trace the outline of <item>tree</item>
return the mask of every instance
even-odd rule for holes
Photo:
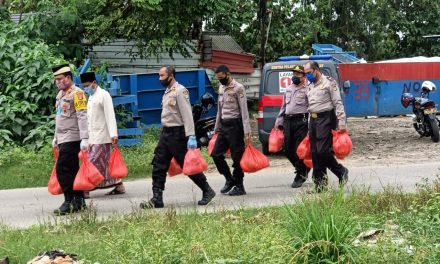
[[[53,123],[54,104],[50,103],[55,96],[56,90],[53,83],[53,79],[50,66],[61,63],[62,59],[54,54],[53,50],[41,40],[29,37],[34,30],[34,25],[30,19],[29,21],[17,25],[10,21],[0,21],[0,129],[0,148],[7,142],[11,140],[19,144],[27,143],[31,148],[38,148],[50,142],[53,135],[54,121]]]
[[[186,41],[191,38],[191,30],[194,24],[197,28],[200,21],[208,19],[235,2],[231,0],[218,1],[214,0],[131,0],[125,1],[103,0],[16,0],[12,5],[12,9],[18,11],[20,3],[24,3],[23,11],[28,12],[36,12],[41,24],[40,36],[48,43],[55,46],[68,60],[80,58],[81,44],[85,42],[91,46],[108,40],[123,39],[135,42],[135,49],[129,51],[133,57],[137,56],[144,57],[151,55],[158,55],[163,52],[168,52],[171,56],[177,52],[185,55],[189,55],[187,48],[191,45]]]
[[[398,13],[390,23],[390,27],[395,31],[399,39],[398,45],[399,55],[402,56],[440,56],[440,43],[436,43],[423,38],[424,35],[436,34],[440,33],[440,1],[422,0],[415,1],[407,0],[393,0],[390,4],[393,9]]]

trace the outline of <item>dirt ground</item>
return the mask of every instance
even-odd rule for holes
[[[346,165],[361,166],[399,164],[434,162],[440,160],[440,145],[431,141],[429,137],[420,138],[416,131],[412,126],[412,117],[401,116],[399,117],[365,118],[349,118],[347,124],[348,128],[353,144],[353,150],[350,156],[341,162]],[[278,154],[276,155],[270,155],[271,166],[283,166],[290,165],[286,158]],[[253,144],[261,150],[261,144],[258,139],[258,135],[256,118],[252,118],[252,132]]]

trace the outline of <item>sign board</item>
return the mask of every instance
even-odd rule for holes
[[[281,93],[285,93],[286,92],[286,88],[292,84],[292,80],[293,72],[291,71],[287,72],[279,72],[279,90]]]

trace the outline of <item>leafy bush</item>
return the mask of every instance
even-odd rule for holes
[[[53,134],[53,121],[49,118],[54,109],[54,98],[56,93],[51,72],[51,66],[62,63],[62,59],[54,54],[51,48],[42,41],[32,37],[35,25],[34,20],[30,19],[18,24],[6,21],[0,21],[0,126],[2,130],[0,134],[0,147],[3,147],[6,141],[12,140],[18,144],[25,143],[32,149],[37,149],[50,142]]]
[[[326,193],[319,197],[305,197],[302,202],[292,207],[286,206],[288,221],[285,228],[292,238],[293,246],[297,251],[292,260],[295,263],[310,263],[353,262],[355,253],[351,245],[351,240],[354,234],[355,226],[353,219],[344,204],[343,191],[336,193]]]

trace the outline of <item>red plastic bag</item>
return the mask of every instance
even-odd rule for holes
[[[200,149],[193,149],[189,148],[187,152],[184,159],[183,172],[183,174],[189,176],[201,173],[207,169],[208,165],[201,154]]]
[[[303,161],[305,165],[309,168],[313,168],[313,166],[312,159],[304,159]]]
[[[310,159],[311,161],[311,153],[309,136],[307,135],[298,146],[296,152],[299,158],[300,159],[304,160],[305,159]]]
[[[171,177],[175,176],[182,173],[182,169],[175,159],[176,158],[172,158],[168,171],[168,175]]]
[[[98,170],[88,159],[88,152],[83,150],[79,152],[79,157],[82,163],[77,174],[75,178],[73,189],[76,190],[92,190],[100,183],[105,179]]]
[[[283,145],[284,141],[284,135],[283,131],[275,128],[273,128],[269,136],[269,152],[276,153],[282,150]]]
[[[216,140],[217,140],[218,134],[219,133],[215,133],[211,139],[210,140],[208,144],[208,153],[211,157],[211,154],[214,148]]]
[[[245,149],[244,153],[240,162],[240,165],[244,172],[255,172],[265,168],[269,166],[269,159],[262,153],[255,148],[254,148],[250,142],[250,140],[248,140],[246,149]]]
[[[333,135],[333,149],[337,158],[342,160],[350,154],[352,150],[352,142],[350,138],[348,133],[345,131],[346,132],[333,131],[335,130],[332,131]]]
[[[208,147],[208,153],[210,157],[211,155],[211,154],[214,148],[215,144],[216,141],[218,137],[218,133],[215,133],[209,142]],[[230,154],[230,149],[228,149],[226,153],[226,154]]]
[[[113,151],[110,157],[109,162],[109,173],[110,177],[114,178],[121,179],[127,176],[128,173],[128,169],[124,160],[121,153],[116,144],[114,144],[113,147]]]
[[[54,147],[53,149],[53,153],[55,160],[55,164],[54,164],[52,172],[50,178],[48,182],[48,191],[53,195],[58,195],[63,193],[62,189],[58,181],[56,173],[56,166],[58,158],[58,148]]]

